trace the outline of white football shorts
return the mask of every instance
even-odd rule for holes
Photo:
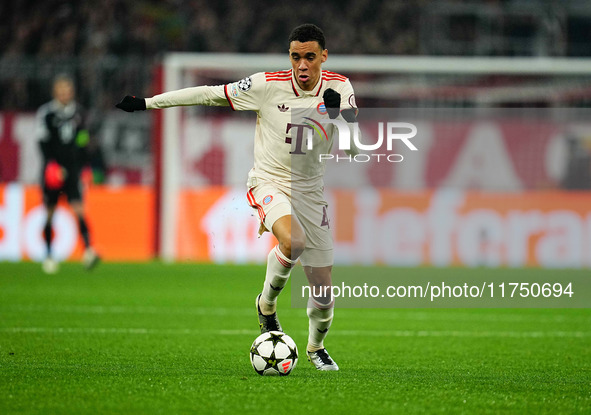
[[[306,238],[305,250],[299,258],[303,266],[321,267],[333,265],[333,242],[330,230],[327,209],[327,203],[324,199],[322,188],[314,192],[294,193],[291,196],[269,181],[263,181],[259,179],[257,185],[248,189],[247,196],[250,206],[257,210],[258,216],[261,223],[260,234],[266,231],[271,231],[275,221],[284,216],[289,215],[303,228]]]

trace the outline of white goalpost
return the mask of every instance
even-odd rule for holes
[[[547,102],[551,105],[572,105],[574,92],[578,92],[575,105],[591,103],[591,59],[551,58],[493,58],[489,57],[467,58],[461,57],[355,56],[330,55],[323,69],[342,73],[352,79],[358,101],[376,102],[380,105],[410,105],[442,106],[455,105],[484,106],[516,102],[526,105],[531,102]],[[210,82],[222,83],[235,81],[257,72],[290,69],[289,55],[259,54],[169,53],[163,60],[163,91],[169,91]],[[181,137],[185,135],[184,126],[195,110],[184,108],[169,108],[162,112],[161,160],[160,217],[158,222],[160,227],[159,256],[166,261],[174,261],[177,257],[177,222],[179,195],[183,181]],[[491,85],[489,81],[493,76],[505,77],[505,81],[497,79]]]

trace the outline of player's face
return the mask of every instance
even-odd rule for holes
[[[325,48],[323,51],[317,41],[300,42],[298,41],[291,41],[289,50],[292,67],[295,77],[300,88],[305,91],[311,90],[315,87],[321,76],[321,65],[326,61],[328,52]]]
[[[53,97],[63,105],[66,105],[72,101],[74,97],[74,88],[71,82],[63,80],[65,81],[60,81],[56,82],[53,88]]]

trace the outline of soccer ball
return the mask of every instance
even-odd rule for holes
[[[297,346],[291,337],[284,333],[279,331],[271,331],[262,334],[255,339],[250,350],[250,357],[251,363],[254,369],[259,375],[266,376],[275,376],[273,375],[285,376],[289,374],[297,364],[298,358]]]

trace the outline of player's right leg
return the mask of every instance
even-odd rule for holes
[[[257,298],[257,308],[261,332],[271,331],[275,330],[282,331],[282,328],[277,318],[276,307],[277,298],[285,286],[288,280],[292,269],[305,246],[305,239],[303,231],[297,222],[292,223],[294,218],[290,214],[277,219],[271,228],[279,243],[270,252],[267,259],[267,266],[265,279],[262,292]]]
[[[276,299],[286,284],[292,269],[303,250],[305,245],[305,237],[302,229],[292,215],[287,215],[276,220],[272,227],[272,231],[279,243],[270,252],[267,259],[267,270],[262,295],[264,302],[262,309],[264,313],[271,313],[275,311]]]
[[[51,249],[52,235],[52,220],[56,208],[59,192],[45,189],[43,197],[46,211],[46,219],[43,232],[44,241],[46,246],[46,256],[42,264],[43,271],[48,274],[53,274],[57,272],[59,267],[57,261],[53,258]]]
[[[291,213],[292,209],[289,199],[281,192],[269,185],[264,185],[249,190],[248,198],[251,206],[257,208],[263,229],[271,230],[279,243],[270,252],[267,258],[267,268],[262,293],[256,298],[256,306],[261,332],[276,330],[283,331],[277,317],[276,308],[277,298],[287,282],[292,269],[305,246],[305,236],[302,228],[295,217]]]
[[[276,308],[277,298],[289,279],[290,273],[305,245],[305,241],[304,232],[297,222],[294,223],[292,215],[286,215],[275,221],[272,227],[273,234],[277,239],[279,243],[270,252],[267,258],[267,266],[265,279],[262,292],[257,298],[257,309],[261,333],[275,330],[282,331],[282,328],[277,317]]]

